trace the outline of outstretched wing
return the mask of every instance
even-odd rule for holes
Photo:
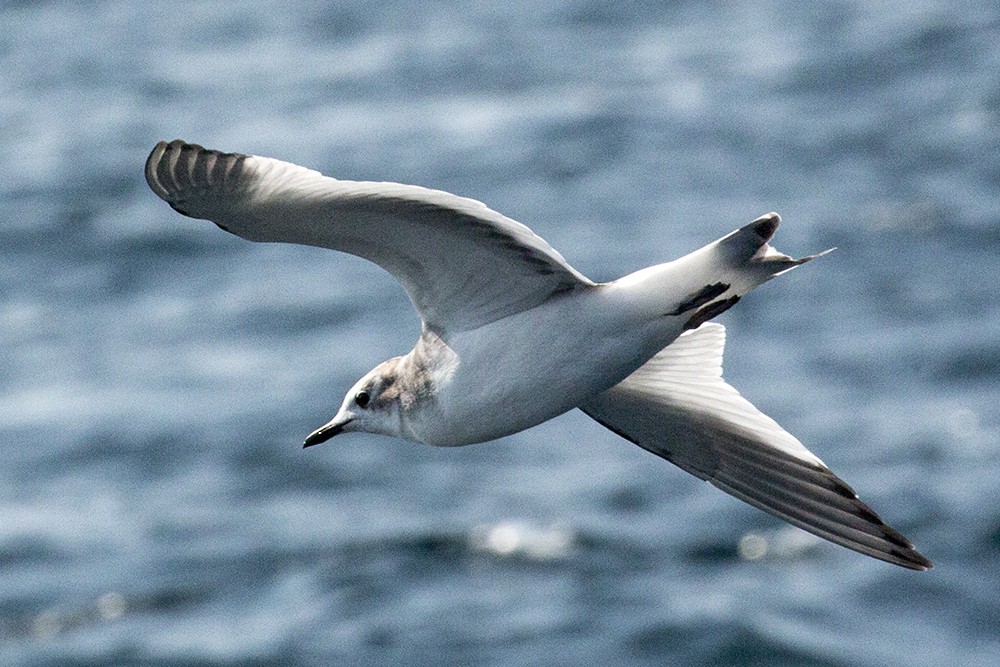
[[[555,294],[594,284],[571,267],[555,250],[529,228],[490,209],[478,201],[420,187],[390,183],[341,181],[296,165],[272,159],[210,150],[179,141],[157,143],[146,162],[146,180],[153,191],[179,212],[192,217],[210,220],[225,230],[249,240],[293,243],[330,248],[366,258],[390,272],[403,286],[426,326],[439,332],[467,330],[538,305]]]
[[[685,333],[620,384],[588,401],[581,409],[607,428],[730,494],[821,537],[876,558],[918,571],[933,566],[903,535],[886,524],[856,493],[788,432],[758,410],[722,379],[722,355],[725,337],[724,326],[711,323]]]

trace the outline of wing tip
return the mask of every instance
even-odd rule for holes
[[[187,211],[192,195],[196,197],[207,188],[231,188],[244,176],[245,163],[250,156],[238,153],[225,153],[182,140],[176,139],[169,142],[161,140],[154,146],[145,163],[145,178],[151,190],[178,212],[191,217],[204,217]]]
[[[867,521],[868,529],[852,528],[847,523],[841,524],[809,516],[800,511],[788,507],[782,508],[769,502],[758,494],[736,485],[732,485],[716,478],[709,477],[708,482],[738,499],[765,511],[809,533],[863,555],[914,571],[927,571],[935,565],[915,549],[910,541],[897,531],[889,526],[876,514],[876,521],[870,521],[866,515],[870,512],[874,514],[862,501],[855,499],[854,505],[864,507],[868,512],[854,515]]]
[[[160,198],[166,200],[167,194],[167,190],[161,183],[157,174],[157,166],[168,149],[170,144],[162,139],[154,147],[147,158],[145,165],[145,175],[146,181],[151,190]]]
[[[891,561],[901,566],[918,571],[925,571],[934,567],[933,562],[917,551],[912,542],[901,533],[887,524],[879,518],[885,539],[897,547],[888,549],[888,554],[892,556],[897,560]]]
[[[903,567],[916,571],[926,571],[934,568],[934,563],[915,550],[911,548],[903,551],[896,551],[891,554],[899,560],[892,561]]]
[[[147,183],[154,193],[166,202],[171,203],[173,194],[180,188],[180,184],[177,180],[177,165],[182,154],[187,153],[198,154],[207,150],[198,144],[191,144],[179,138],[169,142],[162,140],[155,145],[147,158],[145,165],[145,175]]]

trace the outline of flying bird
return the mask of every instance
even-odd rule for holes
[[[305,439],[306,448],[347,432],[375,433],[438,446],[457,446],[488,441],[527,429],[576,408],[617,434],[733,496],[823,538],[881,560],[915,570],[933,567],[902,534],[890,527],[811,451],[737,392],[721,377],[725,329],[712,320],[757,286],[824,253],[793,259],[769,245],[780,219],[772,212],[686,256],[601,284],[587,279],[532,230],[472,199],[412,185],[340,180],[276,159],[212,150],[178,140],[156,144],[145,165],[146,180],[154,193],[183,215],[211,221],[226,231],[251,241],[293,243],[333,249],[371,260],[399,280],[422,321],[421,333],[412,351],[377,365],[348,391],[334,417]]]

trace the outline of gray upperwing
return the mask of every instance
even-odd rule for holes
[[[594,286],[592,282],[573,269],[558,252],[526,226],[504,216],[477,201],[441,191],[395,183],[337,180],[297,165],[268,158],[211,150],[181,141],[158,143],[146,162],[146,179],[152,191],[178,211],[192,217],[210,220],[225,230],[252,241],[294,243],[322,247],[358,255],[383,267],[401,283],[426,325],[439,333],[468,330],[536,306],[558,293]]]

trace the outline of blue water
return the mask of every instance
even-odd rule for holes
[[[1000,298],[1000,6],[995,2],[548,2],[332,3],[330,2],[6,3],[0,13],[0,656],[9,665],[986,665],[1000,656]],[[838,251],[765,286],[720,319],[730,329],[725,371],[731,383],[805,442],[937,565],[927,574],[906,571],[809,538],[645,453],[576,412],[489,445],[443,450],[358,434],[302,451],[303,436],[332,416],[346,388],[376,363],[411,347],[419,325],[402,291],[385,273],[359,260],[316,249],[251,244],[170,211],[143,183],[142,163],[156,140],[175,138],[294,161],[339,177],[412,182],[469,195],[533,227],[584,273],[600,281],[686,253],[771,209],[784,215],[776,246],[796,256],[837,245]]]

